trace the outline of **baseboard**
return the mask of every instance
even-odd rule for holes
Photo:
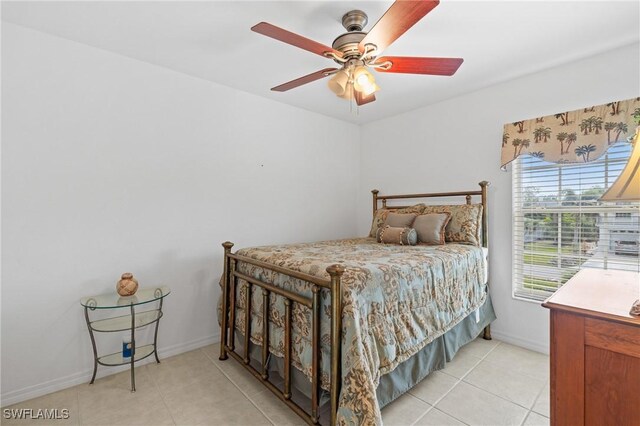
[[[549,354],[549,346],[548,342],[540,342],[534,341],[524,338],[506,333],[503,333],[498,330],[495,330],[492,326],[491,332],[492,336],[498,340],[534,351],[546,354]]]
[[[89,382],[93,372],[91,369],[86,371],[75,373],[70,375],[20,389],[4,393],[0,396],[1,406],[4,407],[61,390],[80,384]],[[211,335],[186,342],[158,348],[158,352],[161,359],[173,356],[215,343],[220,342],[220,336],[219,331]],[[128,370],[128,366],[114,367],[105,367],[99,366],[96,379]],[[152,356],[135,364],[142,365],[155,361]]]

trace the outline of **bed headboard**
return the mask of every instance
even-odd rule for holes
[[[482,217],[482,246],[488,248],[488,219],[487,196],[487,189],[489,185],[489,181],[479,181],[480,190],[453,192],[413,194],[385,195],[380,195],[377,189],[372,190],[373,198],[373,216],[375,217],[379,202],[382,202],[382,208],[391,209],[397,209],[407,207],[406,205],[399,205],[387,206],[387,200],[406,199],[416,200],[422,198],[437,198],[460,197],[465,197],[466,204],[472,204],[472,196],[480,196],[483,208]]]

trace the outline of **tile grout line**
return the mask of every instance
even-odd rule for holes
[[[235,382],[223,369],[218,366],[215,362],[206,352],[204,348],[200,348],[204,353],[209,360],[229,381],[232,385],[236,387],[251,404],[269,421],[272,425],[277,426],[275,422],[259,407],[243,389],[238,386]],[[265,391],[269,389],[265,387]]]
[[[525,416],[520,424],[520,426],[523,426],[526,422],[528,418],[531,413],[531,410],[529,410]]]
[[[526,377],[533,379],[539,379],[539,377],[533,376],[529,374],[525,373],[517,373],[519,374]],[[500,364],[496,362],[488,360],[485,361],[491,364],[497,366],[500,365]],[[548,380],[547,378],[545,381],[545,385]],[[532,351],[528,350],[528,351],[532,352],[536,352],[534,351]]]
[[[540,415],[544,417],[547,417],[543,415],[534,411],[533,410],[533,409],[538,401],[538,400],[542,395],[547,385],[550,381],[550,379],[548,379],[545,383],[542,388],[538,393],[538,394],[534,400],[534,402],[529,410],[522,423],[521,422],[521,426],[525,423],[531,414],[532,412]]]
[[[489,390],[484,389],[472,383],[464,381],[464,383],[482,391],[486,392],[503,400],[509,402],[518,406],[528,411],[531,411],[536,402],[538,398],[541,394],[549,380],[550,379],[546,379],[541,389],[537,394],[531,407],[527,407],[517,402],[508,399],[500,395],[496,394]],[[478,363],[466,374],[460,379],[461,381],[474,369],[480,364]],[[522,373],[517,373],[523,376],[533,379],[539,379],[530,375]],[[493,349],[482,358],[483,362],[485,359]],[[486,362],[495,365],[499,364],[486,360]],[[535,412],[539,415],[540,413]]]
[[[423,413],[412,423],[408,426],[412,426],[425,416],[436,407],[433,405],[429,403],[410,393],[410,389],[403,394],[399,397],[396,400],[403,396],[408,395],[416,399],[421,402],[426,404],[430,407]],[[395,400],[391,402],[395,402]]]
[[[468,382],[463,382],[466,384],[480,391],[486,392],[487,393],[502,400],[512,404],[527,411],[527,412],[531,410],[531,409],[518,403],[505,398],[505,397],[499,395]]]
[[[488,357],[490,353],[491,353],[503,343],[499,341],[500,342],[487,352],[484,356],[480,357],[480,360],[461,377],[457,381],[452,388],[448,391],[440,398],[435,402],[434,406],[447,396],[456,386],[463,382],[466,384],[468,382],[464,382],[464,378],[465,378],[483,361]],[[439,410],[444,413],[461,422],[461,423],[468,424],[455,416],[442,410]]]
[[[544,385],[536,397],[531,409],[533,412],[533,408],[540,398],[545,390],[547,384],[550,384],[550,377],[545,383]],[[540,413],[537,413],[544,416],[544,417],[548,417]]]
[[[76,389],[76,393],[75,391],[76,397],[77,408],[78,414],[78,425],[80,426],[84,423],[82,423],[82,419],[80,407],[80,401],[79,390],[79,386],[74,386]]]
[[[410,425],[412,426],[414,425],[425,416],[433,409],[437,409],[436,405],[450,393],[458,384],[462,382],[464,378],[469,374],[492,352],[499,346],[503,343],[499,340],[498,343],[492,348],[482,357],[478,357],[479,361],[466,373],[460,378],[458,378],[449,375],[443,371],[441,372],[447,375],[456,379],[456,383],[446,392],[432,404],[430,409],[429,409],[414,422]],[[447,415],[466,425],[467,423],[448,413],[442,410],[438,409]]]
[[[178,425],[174,417],[170,408],[167,404],[164,396],[151,372],[147,371],[147,368],[145,368],[145,372],[146,372],[157,391],[163,404],[167,410],[172,421],[174,425]],[[145,367],[149,364],[146,364],[141,367]]]
[[[508,402],[528,411],[532,410],[531,409],[517,402],[508,399],[503,396],[496,394],[491,391],[482,388],[472,383],[467,382],[465,381],[464,383],[481,391],[485,392],[502,400]],[[542,390],[546,386],[546,382],[545,381],[545,385],[543,385]],[[535,400],[534,403],[535,405]]]

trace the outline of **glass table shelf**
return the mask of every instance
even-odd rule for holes
[[[98,358],[98,363],[105,366],[116,366],[130,364],[131,362],[131,358],[123,358],[122,352],[117,352],[112,354],[106,355]],[[133,361],[136,362],[148,357],[155,352],[155,344],[149,344],[135,349],[135,352]]]
[[[99,320],[94,321],[89,324],[94,331],[101,332],[109,332],[126,331],[130,330],[132,325],[131,320],[131,314]],[[159,309],[136,313],[134,321],[134,328],[140,328],[152,324],[159,321],[163,314]]]
[[[170,288],[165,286],[139,289],[133,296],[121,296],[114,292],[96,296],[84,297],[80,300],[81,305],[90,309],[112,309],[129,307],[149,303],[160,300],[170,294]]]

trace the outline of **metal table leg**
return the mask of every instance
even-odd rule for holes
[[[153,349],[154,349],[154,353],[157,363],[160,363],[157,350],[157,338],[160,319],[158,319],[155,325]],[[159,302],[158,315],[162,315],[162,309],[164,297]]]
[[[136,346],[135,341],[135,310],[134,305],[131,305],[131,359],[130,363],[131,375],[131,392],[136,392],[135,385],[135,371],[134,367]]]
[[[88,313],[89,307],[85,305],[85,318],[90,336],[94,357],[94,365],[93,372],[90,384],[94,383],[97,371],[98,363],[97,349],[92,327],[91,326]]]

